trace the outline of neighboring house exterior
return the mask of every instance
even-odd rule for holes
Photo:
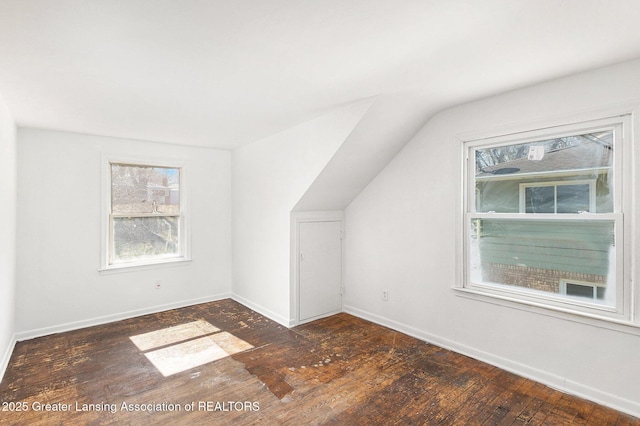
[[[593,221],[532,220],[527,214],[574,214],[609,213],[613,211],[613,196],[610,183],[613,154],[613,136],[610,131],[574,137],[557,148],[549,141],[511,146],[520,149],[516,158],[482,167],[480,158],[476,158],[475,197],[477,212],[522,214],[522,218],[511,216],[507,219],[476,219],[473,224],[483,282],[512,285],[552,293],[592,299],[597,303],[605,303],[608,282],[615,283],[611,276],[615,268],[610,267],[610,252],[615,244],[613,224],[609,221]],[[476,155],[494,155],[488,149]]]
[[[142,259],[146,260],[164,257],[176,257],[180,256],[181,214],[180,183],[180,168],[116,163],[111,163],[110,186],[111,191],[110,238],[112,249],[110,255],[110,264],[131,262]]]

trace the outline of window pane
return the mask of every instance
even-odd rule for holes
[[[561,295],[561,281],[588,282],[598,286],[598,298],[592,302],[615,306],[615,250],[614,221],[505,219],[471,219],[470,262],[471,280],[476,283],[490,284],[532,294],[565,296]],[[590,288],[592,299],[594,289]]]
[[[594,288],[590,286],[576,284],[568,283],[566,285],[566,294],[572,296],[584,297],[586,298],[593,299],[594,295]]]
[[[168,217],[119,218],[113,218],[114,246],[114,261],[124,261],[141,258],[170,257],[179,255],[179,217],[175,216]]]
[[[576,185],[559,185],[557,188],[557,213],[570,213],[589,212],[589,184],[578,184]]]
[[[527,187],[525,190],[525,197],[526,213],[555,213],[555,186],[544,186],[542,187]]]
[[[180,168],[157,167],[117,164],[111,164],[111,190],[112,214],[145,214],[162,213],[177,214],[180,210]]]
[[[558,212],[566,213],[589,210],[589,190],[580,185],[572,185],[556,184],[555,182],[568,182],[578,180],[595,180],[596,213],[613,213],[613,182],[611,178],[611,170],[613,162],[613,130],[590,133],[530,142],[476,149],[475,154],[475,207],[477,212],[518,213],[520,209],[519,189],[521,184],[539,184],[527,186],[532,189],[527,191],[531,197],[524,200],[525,212],[534,213],[555,213],[555,205],[548,193],[556,188],[563,188],[563,199],[559,201]]]

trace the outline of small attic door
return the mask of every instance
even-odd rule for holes
[[[298,322],[304,322],[333,314],[342,311],[342,220],[327,220],[325,221],[307,221],[298,223],[298,269],[299,277],[298,281],[299,309]]]

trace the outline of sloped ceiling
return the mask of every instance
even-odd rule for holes
[[[0,0],[0,92],[19,125],[181,144],[230,149],[267,136],[317,116],[338,105],[368,97],[395,99],[409,95],[417,110],[427,113],[458,103],[591,68],[640,57],[640,2],[633,0],[317,0]]]
[[[372,100],[364,115],[355,126],[334,155],[295,206],[293,211],[308,211],[341,210],[345,208],[403,147],[420,128],[433,111],[422,110],[420,101],[408,95],[379,95]]]

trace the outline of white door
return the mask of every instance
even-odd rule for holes
[[[342,310],[342,221],[318,221],[316,222],[300,222],[298,235],[299,241],[298,267],[299,275],[299,322],[329,315]]]

